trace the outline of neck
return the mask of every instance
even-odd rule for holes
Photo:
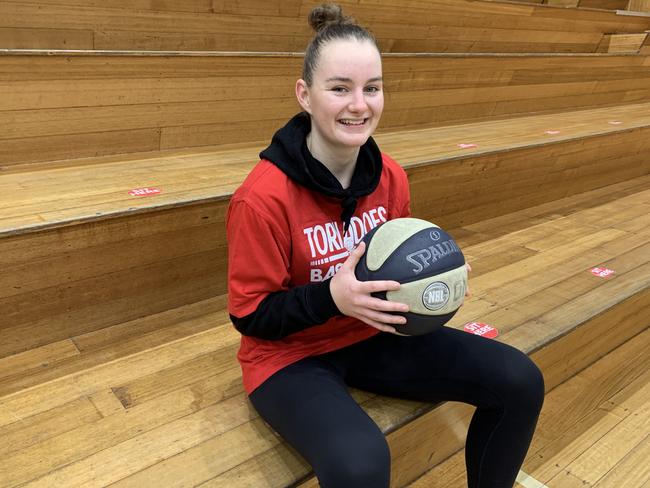
[[[338,149],[323,143],[312,130],[307,136],[307,146],[312,156],[322,162],[337,179],[343,188],[347,189],[350,185],[354,172],[359,151],[359,147],[353,147],[349,148],[345,147]]]

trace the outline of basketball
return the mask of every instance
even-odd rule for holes
[[[405,335],[420,335],[432,332],[443,326],[452,318],[463,303],[467,285],[467,271],[463,254],[453,238],[441,228],[429,221],[413,218],[398,218],[384,223],[375,228],[364,236],[363,240],[366,244],[366,251],[354,270],[358,281],[383,280],[392,280],[401,283],[400,290],[377,293],[372,296],[392,301],[404,303],[409,306],[409,313],[397,313],[406,317],[408,323],[394,326],[398,333]]]

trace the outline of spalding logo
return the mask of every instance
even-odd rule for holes
[[[436,241],[439,240],[440,240],[441,236],[440,232],[436,231],[431,231],[430,234],[431,239]]]
[[[458,253],[461,251],[453,240],[446,240],[432,245],[427,248],[416,251],[406,256],[406,260],[416,266],[411,270],[416,275],[420,273],[438,260],[452,253]]]
[[[450,295],[450,291],[447,285],[442,282],[434,282],[427,286],[422,295],[422,302],[427,309],[434,311],[441,309],[448,303]]]

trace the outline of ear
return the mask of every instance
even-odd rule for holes
[[[296,83],[295,90],[296,97],[300,105],[305,112],[311,114],[311,111],[309,95],[309,88],[306,83],[303,79],[299,79]]]

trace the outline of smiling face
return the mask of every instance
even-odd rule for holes
[[[348,39],[332,41],[322,47],[311,86],[301,79],[296,84],[296,94],[301,107],[311,115],[312,129],[310,136],[310,149],[315,157],[319,158],[325,156],[347,159],[352,155],[356,158],[359,149],[373,133],[378,124],[383,108],[382,64],[379,52],[371,42]]]

